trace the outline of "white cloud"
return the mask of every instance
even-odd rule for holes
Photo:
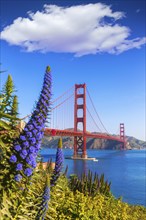
[[[82,56],[88,54],[94,54],[104,52],[106,52],[114,54],[118,54],[130,49],[135,48],[140,48],[142,44],[145,44],[146,40],[145,38],[138,38],[131,40],[127,39],[130,34],[130,30],[128,27],[119,25],[117,20],[124,17],[124,13],[120,12],[113,12],[110,6],[100,3],[95,4],[80,5],[69,7],[61,7],[54,5],[44,5],[43,11],[32,12],[28,12],[28,18],[24,18],[20,17],[14,20],[12,24],[4,28],[1,34],[1,39],[6,41],[12,45],[17,45],[23,47],[26,51],[30,52],[34,51],[47,52],[66,52],[73,53],[77,56]]]

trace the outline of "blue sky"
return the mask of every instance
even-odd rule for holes
[[[1,85],[3,85],[9,73],[12,75],[16,88],[19,99],[19,107],[20,117],[27,115],[32,111],[34,104],[38,97],[42,85],[45,68],[47,65],[51,65],[53,80],[53,99],[57,97],[76,83],[86,83],[98,112],[105,126],[110,133],[116,133],[118,127],[120,122],[125,122],[126,135],[133,136],[140,139],[145,140],[145,46],[145,29],[146,5],[144,0],[84,1],[54,1],[32,0],[1,0],[1,57],[2,69],[8,72],[1,74]]]

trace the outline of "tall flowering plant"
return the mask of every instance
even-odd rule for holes
[[[38,220],[44,220],[46,215],[46,213],[48,209],[48,204],[50,200],[50,182],[48,177],[47,175],[46,181],[45,188],[44,186],[44,191],[41,197],[42,197],[42,200],[39,207],[39,210],[35,219]]]
[[[50,67],[48,66],[46,70],[44,78],[43,87],[38,101],[36,105],[36,107],[32,114],[30,119],[26,125],[24,129],[18,138],[16,139],[15,140],[13,144],[12,155],[10,155],[9,161],[11,164],[11,170],[13,170],[14,177],[15,181],[19,182],[24,178],[29,177],[32,175],[33,171],[37,164],[36,163],[36,158],[41,145],[41,143],[44,133],[44,128],[47,117],[49,111],[51,95],[51,81],[52,83]]]
[[[56,154],[55,168],[54,169],[51,180],[51,186],[54,186],[56,184],[57,180],[59,177],[60,176],[63,165],[64,158],[62,148],[62,139],[60,138],[58,142],[58,146]]]

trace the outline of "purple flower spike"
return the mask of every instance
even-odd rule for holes
[[[32,137],[32,133],[31,132],[27,132],[27,137],[30,138]]]
[[[26,161],[29,165],[30,163],[30,158],[28,157],[26,157]]]
[[[36,121],[33,120],[33,124],[36,129],[37,125]],[[34,130],[33,129],[33,131],[34,131]]]
[[[38,131],[35,129],[32,131],[34,135],[36,135]]]
[[[27,124],[26,124],[24,129],[17,140],[14,141],[14,147],[16,156],[12,155],[10,158],[10,162],[14,163],[17,161],[17,168],[15,163],[14,169],[16,173],[21,170],[22,167],[26,167],[25,168],[24,174],[28,177],[32,175],[33,171],[33,170],[36,166],[36,159],[39,148],[40,150],[41,143],[44,133],[44,129],[47,116],[50,109],[51,89],[51,84],[52,84],[50,67],[47,67],[44,79],[43,88],[42,88],[40,96],[35,109],[31,115],[31,116]],[[15,176],[18,181],[21,178],[17,178],[21,176]],[[23,166],[19,165],[22,164]],[[31,166],[32,168],[29,167]]]
[[[26,139],[27,138],[23,135],[20,135],[20,140],[25,141]]]
[[[30,139],[30,142],[32,145],[36,143],[36,139],[34,137]]]
[[[58,146],[56,156],[55,168],[53,172],[53,174],[51,180],[51,186],[54,186],[55,185],[57,180],[59,177],[60,176],[63,165],[64,158],[62,150],[62,140],[60,137],[58,144]]]
[[[20,145],[15,145],[14,148],[16,151],[20,151],[22,149]]]
[[[40,133],[39,132],[36,136],[36,139],[39,140],[42,138],[42,134]]]
[[[39,125],[40,124],[42,123],[42,119],[40,117],[38,120]]]
[[[28,147],[29,145],[29,144],[26,140],[25,143],[24,141],[22,145],[25,147]]]
[[[16,171],[22,170],[23,168],[23,166],[20,162],[18,165],[17,163]]]
[[[20,157],[23,159],[27,158],[26,157],[26,155],[25,155],[21,153],[20,152]]]
[[[46,184],[44,190],[44,192],[42,196],[42,201],[40,205],[40,208],[37,214],[36,219],[40,219],[44,220],[46,215],[46,213],[48,209],[48,205],[50,198],[50,186],[48,178],[47,177]]]
[[[36,152],[35,151],[35,147],[31,146],[30,145],[29,151],[32,153]]]
[[[15,163],[17,161],[17,157],[14,155],[13,154],[10,158],[10,162]]]
[[[26,161],[31,167],[34,161],[30,160],[29,156],[28,158],[27,156]]]
[[[39,143],[36,144],[36,149],[39,150],[41,146],[41,144]]]
[[[27,156],[28,152],[27,154],[27,150],[23,149],[25,150],[22,150],[22,154],[25,156]]]
[[[33,130],[34,126],[31,124],[29,124],[27,125],[29,130]],[[26,126],[26,128],[27,128],[27,127]]]
[[[27,127],[26,128],[25,126],[24,131],[28,132],[29,131]]]
[[[28,168],[26,168],[24,172],[25,175],[29,177],[30,176],[32,175],[32,169]]]
[[[36,161],[32,161],[31,167],[32,166],[34,168],[36,168],[37,164]]]
[[[15,175],[14,179],[16,180],[14,181],[20,182],[20,181],[22,178],[23,177],[19,174],[18,174],[16,175]]]
[[[38,125],[36,126],[37,132],[42,129],[42,126]],[[38,120],[38,124],[41,124],[39,122],[39,118]]]

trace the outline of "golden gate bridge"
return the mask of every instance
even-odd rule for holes
[[[50,119],[49,126],[45,128],[45,135],[56,136],[74,136],[74,150],[73,157],[74,159],[79,158],[86,159],[87,155],[86,144],[87,138],[94,138],[101,139],[112,140],[120,142],[120,149],[124,150],[126,145],[125,132],[124,123],[120,123],[119,131],[119,135],[113,135],[108,132],[98,114],[95,107],[85,83],[83,84],[76,84],[53,101],[50,103],[52,104],[51,111],[51,115]],[[89,109],[87,103],[87,98],[88,98],[92,107],[94,113],[94,117]],[[74,129],[69,129],[72,127]],[[97,120],[94,119],[97,118]]]

